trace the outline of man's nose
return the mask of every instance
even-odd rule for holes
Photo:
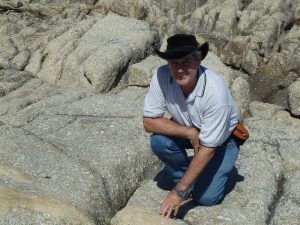
[[[177,72],[180,73],[184,72],[184,71],[183,67],[179,66],[177,68]]]

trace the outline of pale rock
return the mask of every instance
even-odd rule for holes
[[[132,65],[128,70],[126,74],[127,77],[128,75],[127,81],[129,86],[147,86],[151,83],[150,82],[155,70],[161,66],[167,63],[166,61],[161,59],[157,56],[149,56],[144,60]]]
[[[61,78],[63,71],[64,63],[69,54],[70,54],[75,50],[78,40],[85,34],[87,30],[89,30],[94,23],[94,19],[87,20],[81,21],[73,27],[66,32],[52,40],[48,43],[46,48],[42,52],[41,59],[40,57],[41,62],[33,60],[33,66],[29,65],[27,66],[35,68],[39,67],[34,65],[34,64],[38,65],[42,65],[40,71],[32,71],[36,72],[37,76],[45,80],[49,81],[53,83],[57,82]],[[38,57],[38,51],[36,57]]]
[[[126,207],[117,213],[113,218],[111,222],[111,225],[138,225],[142,224],[147,225],[186,225],[188,224],[180,220],[171,219],[167,219],[162,217],[158,214],[157,210],[156,212],[151,210],[141,208],[132,206],[130,206]]]
[[[149,26],[142,22],[137,20],[118,16],[114,14],[110,14],[97,22],[78,42],[76,48],[65,60],[61,78],[58,84],[66,86],[71,82],[77,81],[87,89],[97,93],[110,91],[118,77],[130,65],[145,57],[152,49],[152,46],[156,39],[156,32],[150,30]]]
[[[233,83],[231,87],[231,93],[234,100],[237,106],[238,110],[239,117],[242,122],[244,118],[247,117],[249,111],[250,97],[250,90],[248,82],[243,78],[241,77],[237,77],[233,82]]]
[[[0,96],[6,95],[10,92],[20,87],[25,83],[32,78],[32,75],[29,74],[25,72],[16,70],[0,70]]]
[[[19,70],[23,70],[24,68],[27,64],[29,60],[30,56],[30,52],[26,50],[19,52],[14,58],[12,61],[13,64],[15,68]]]
[[[229,87],[231,87],[233,79],[233,75],[230,68],[226,67],[222,62],[216,55],[211,52],[209,52],[205,59],[201,62],[202,65],[213,71],[214,71],[222,77],[225,81]]]
[[[243,55],[243,59],[241,63],[241,68],[245,70],[248,74],[253,75],[255,75],[259,66],[259,62],[260,62],[258,53],[254,51],[250,50],[249,51],[245,51]]]
[[[277,105],[270,104],[268,103],[264,103],[256,101],[254,101],[250,103],[250,115],[253,117],[257,117],[265,119],[269,119],[273,118],[273,117],[278,111],[283,109],[283,108]]]
[[[300,100],[299,102],[300,96],[300,80],[291,84],[288,90],[289,98],[289,105],[291,109],[291,112],[295,115],[300,115]]]
[[[271,224],[274,225],[285,225],[283,224],[295,225],[299,224],[300,218],[300,207],[298,203],[299,203],[300,199],[299,191],[300,185],[300,171],[298,170],[293,172],[289,172],[287,175],[287,181],[283,186],[283,195],[280,199],[273,218],[272,219]]]

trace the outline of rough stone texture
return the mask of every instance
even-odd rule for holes
[[[0,96],[6,95],[8,93],[18,88],[32,78],[32,75],[22,71],[12,70],[0,70]]]
[[[143,19],[153,26],[159,29],[162,37],[179,32],[187,32],[198,33],[212,44],[214,51],[221,58],[223,62],[236,68],[241,69],[249,74],[253,80],[251,91],[252,99],[266,101],[288,107],[287,102],[288,96],[285,89],[292,82],[289,78],[288,74],[295,71],[298,77],[300,74],[299,49],[300,45],[299,38],[299,5],[298,1],[288,0],[271,0],[262,2],[258,0],[246,1],[239,0],[205,1],[200,1],[190,0],[186,1],[152,0],[132,0],[128,1],[114,0],[107,1],[101,0],[96,4],[104,13],[110,10],[121,15]],[[269,88],[265,89],[266,84]]]
[[[239,115],[240,120],[243,121],[244,118],[248,117],[249,108],[250,100],[250,90],[248,82],[243,78],[241,77],[239,77],[234,80],[232,85],[231,87],[231,91],[233,99],[234,99],[238,109]]]
[[[152,77],[155,70],[159,67],[167,63],[166,62],[166,61],[159,58],[160,57],[154,56],[150,56],[138,63],[132,65],[128,70],[125,76],[126,76],[127,84],[130,86],[145,86],[145,87],[149,86]]]
[[[132,207],[128,206],[123,210],[117,213],[115,217],[111,220],[111,225],[137,225],[141,224],[148,225],[186,225],[188,224],[184,222],[179,220],[169,219],[163,218],[154,211],[141,208],[137,207]]]
[[[51,208],[59,207],[66,208],[66,210],[72,210],[71,208],[75,206],[87,213],[92,213],[94,205],[100,203],[105,204],[103,193],[98,193],[94,187],[99,184],[93,180],[94,175],[85,166],[81,165],[78,161],[70,159],[64,154],[52,145],[45,143],[38,138],[27,133],[20,129],[16,129],[5,126],[2,126],[0,135],[1,151],[1,164],[26,178],[25,182],[19,179],[15,180],[14,177],[7,176],[7,169],[4,168],[5,176],[1,178],[1,203],[1,217],[13,210],[17,211],[22,208],[35,211],[39,211],[39,207],[35,204],[45,205],[46,209],[41,208],[41,212],[51,211]],[[63,200],[63,202],[56,202],[56,200]],[[9,192],[10,195],[4,194]],[[72,215],[76,215],[75,211]]]
[[[287,182],[284,186],[283,189],[283,193],[284,193],[282,197],[279,201],[279,203],[276,209],[275,214],[271,222],[272,225],[279,225],[284,224],[295,225],[299,224],[300,218],[300,208],[299,204],[300,198],[299,190],[300,186],[300,170],[296,170],[298,171],[291,172],[287,174]]]
[[[289,88],[289,105],[293,114],[299,116],[300,114],[300,100],[299,102],[300,96],[300,80],[291,84]]]
[[[79,210],[73,206],[60,201],[37,195],[20,192],[14,189],[1,186],[0,190],[1,206],[1,211],[0,224],[9,224],[13,225],[22,224],[47,224],[52,225],[57,224],[85,224],[90,225],[95,224],[85,215]]]
[[[97,95],[77,101],[79,97],[58,93],[54,96],[52,91],[49,97],[45,92],[44,97],[37,102],[16,111],[9,111],[0,118],[4,123],[20,128],[13,128],[3,124],[0,136],[1,162],[7,169],[2,169],[1,184],[5,188],[14,188],[19,193],[25,192],[50,199],[49,207],[43,211],[31,205],[43,204],[40,199],[27,204],[20,202],[8,207],[3,216],[3,224],[7,221],[11,221],[13,215],[20,210],[20,216],[17,221],[23,219],[27,224],[36,219],[26,217],[31,213],[44,220],[44,213],[50,213],[50,224],[62,223],[64,216],[48,212],[58,199],[64,207],[77,207],[84,215],[85,220],[98,224],[107,224],[110,219],[122,205],[124,205],[131,194],[145,178],[152,176],[160,165],[150,152],[148,145],[148,135],[142,132],[141,113],[141,108],[145,89],[130,88],[125,90],[119,94]],[[11,170],[20,171],[23,176],[30,180],[29,184],[20,184],[8,176]],[[15,92],[26,92],[26,84],[20,90],[13,92],[0,99],[4,101],[10,99],[14,104],[19,96]],[[82,220],[78,221],[73,217],[78,214],[74,212],[65,218],[69,224],[88,224]],[[19,209],[18,204],[25,205]],[[39,220],[34,224],[39,224]]]
[[[78,83],[84,86],[87,90],[91,89],[92,91],[97,93],[109,91],[122,74],[122,71],[126,70],[129,65],[145,57],[152,49],[153,42],[156,40],[156,33],[149,28],[145,23],[128,18],[121,17],[114,14],[109,14],[103,18],[101,15],[94,25],[94,19],[84,20],[77,24],[62,35],[52,40],[42,52],[41,56],[35,56],[31,63],[25,69],[37,74],[37,76],[53,83],[59,81],[59,85],[67,86],[71,83]],[[40,68],[39,72],[34,68]],[[36,61],[37,57],[41,61]]]

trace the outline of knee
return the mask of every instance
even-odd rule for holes
[[[152,151],[156,154],[158,154],[164,152],[166,149],[169,141],[167,137],[162,135],[154,134],[152,136],[151,134],[150,142]]]
[[[206,206],[213,206],[218,204],[223,197],[223,194],[205,194],[200,197],[196,198],[194,198],[194,202],[195,200],[199,205]]]

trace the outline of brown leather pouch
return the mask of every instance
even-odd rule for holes
[[[232,133],[232,136],[241,144],[243,144],[249,137],[249,133],[247,129],[239,122],[238,122],[235,128]]]

